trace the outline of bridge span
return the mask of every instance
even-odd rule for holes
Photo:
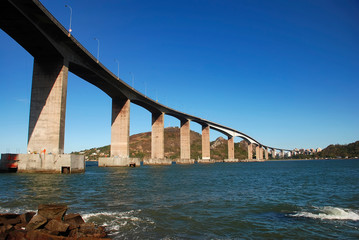
[[[272,149],[272,155],[275,156],[278,149],[283,156],[285,149],[280,149],[267,146],[240,131],[214,122],[181,112],[154,101],[130,86],[111,72],[74,38],[42,4],[39,0],[1,0],[0,5],[0,28],[17,42],[34,57],[28,140],[28,153],[40,153],[45,150],[47,154],[58,155],[64,154],[65,115],[66,111],[67,80],[69,71],[97,87],[112,98],[111,152],[111,158],[118,158],[130,162],[129,151],[130,103],[138,105],[148,110],[152,115],[151,154],[152,161],[146,163],[163,164],[169,163],[164,158],[164,115],[171,115],[180,121],[180,163],[191,163],[190,150],[190,121],[202,125],[202,162],[211,162],[210,153],[210,141],[209,132],[211,128],[224,134],[228,137],[228,161],[234,161],[234,137],[240,137],[248,143],[248,161],[253,160],[253,152],[255,152],[256,160],[268,159],[268,149]]]

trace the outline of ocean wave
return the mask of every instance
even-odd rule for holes
[[[304,217],[316,219],[327,220],[346,220],[359,221],[359,211],[351,209],[340,208],[338,207],[324,206],[326,207],[313,207],[313,211],[312,212],[306,211],[300,211],[295,214],[294,214],[290,216],[299,217]]]
[[[9,213],[22,214],[28,212],[37,212],[37,210],[29,209],[25,209],[17,207],[15,208],[6,208],[0,207],[0,213]]]
[[[86,222],[92,222],[99,225],[107,227],[105,228],[109,231],[110,235],[116,235],[120,232],[121,228],[136,228],[143,224],[147,225],[149,224],[151,225],[155,223],[150,219],[142,218],[137,215],[142,211],[140,210],[130,210],[132,211],[118,212],[109,212],[87,213],[81,213],[81,215]]]

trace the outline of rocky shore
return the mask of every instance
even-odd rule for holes
[[[8,213],[0,214],[0,240],[57,240],[78,239],[82,240],[101,239],[109,239],[104,227],[96,226],[92,223],[85,223],[80,214],[66,214],[68,207],[65,205],[41,204],[38,208],[38,212],[28,212],[21,214],[16,214]]]

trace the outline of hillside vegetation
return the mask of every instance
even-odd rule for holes
[[[134,157],[144,159],[149,159],[151,156],[151,132],[141,133],[130,136],[130,157]],[[164,129],[165,153],[165,158],[176,159],[180,158],[180,129],[177,127],[170,127]],[[215,141],[211,142],[211,158],[217,160],[222,160],[228,158],[228,151],[227,140],[219,136]],[[190,132],[191,146],[191,159],[199,159],[202,155],[202,145],[201,134],[193,131]],[[93,159],[95,160],[102,156],[110,156],[110,145],[101,147],[85,150],[78,152],[74,152],[74,154],[84,154],[87,159]],[[235,158],[240,159],[247,159],[247,144],[244,140],[238,143],[235,143]]]
[[[343,158],[347,158],[345,157],[352,158],[359,157],[359,141],[356,141],[356,142],[345,145],[340,145],[338,144],[334,145],[330,145],[326,148],[321,151],[322,152],[317,153],[317,156],[321,158],[339,158],[337,157]]]

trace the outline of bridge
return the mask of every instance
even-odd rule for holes
[[[0,28],[17,42],[34,57],[28,140],[27,152],[31,154],[45,154],[55,156],[64,154],[64,143],[67,85],[69,71],[102,90],[112,99],[111,154],[110,158],[106,160],[108,165],[115,165],[114,159],[121,159],[128,163],[132,161],[129,157],[130,102],[148,110],[152,114],[151,159],[144,164],[169,164],[164,155],[164,115],[176,117],[180,122],[180,158],[179,163],[193,163],[190,154],[190,123],[194,122],[202,126],[202,158],[199,162],[211,162],[210,153],[210,129],[220,132],[228,137],[228,161],[234,161],[234,137],[240,137],[248,143],[248,161],[253,160],[253,151],[255,147],[256,161],[268,159],[268,150],[274,158],[279,150],[283,158],[285,152],[290,150],[267,146],[238,130],[195,116],[178,111],[155,101],[130,86],[111,72],[102,64],[67,31],[38,0],[1,0],[0,5]]]

